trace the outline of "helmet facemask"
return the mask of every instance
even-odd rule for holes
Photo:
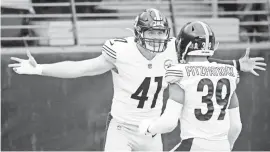
[[[168,29],[157,29],[151,28],[153,29],[149,29],[146,31],[144,31],[140,33],[138,33],[138,37],[139,43],[142,47],[154,53],[159,53],[165,51],[166,47],[167,49],[167,44],[169,40],[169,36],[170,30]],[[152,30],[157,30],[155,31],[162,30],[164,32],[164,36],[162,36],[159,38],[151,38],[150,36],[146,36],[146,32]]]

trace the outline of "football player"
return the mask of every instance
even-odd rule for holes
[[[163,146],[160,134],[153,136],[149,136],[141,135],[138,131],[138,126],[142,120],[149,119],[158,118],[161,113],[163,102],[163,92],[168,83],[164,80],[165,72],[165,68],[172,63],[178,63],[175,42],[175,38],[170,38],[170,28],[167,20],[165,16],[161,14],[158,10],[151,8],[145,10],[136,17],[134,25],[134,32],[135,36],[118,39],[111,39],[106,41],[102,48],[102,54],[97,58],[79,61],[66,61],[48,64],[38,64],[28,50],[27,50],[28,60],[12,57],[11,59],[19,62],[9,65],[17,74],[33,74],[45,76],[49,76],[63,78],[75,78],[85,76],[91,76],[101,74],[111,70],[114,88],[114,93],[112,101],[111,111],[108,118],[108,123],[105,144],[105,151],[115,150],[134,151],[163,151]],[[234,63],[240,69],[247,72],[253,72],[254,69],[265,70],[262,66],[267,65],[262,62],[263,58],[241,58],[240,60],[234,61],[226,61],[211,59],[216,61],[233,65]]]
[[[234,143],[241,131],[242,125],[240,117],[238,99],[235,90],[239,81],[239,76],[236,68],[230,65],[212,63],[208,61],[208,58],[214,54],[215,42],[215,36],[212,30],[206,23],[199,21],[190,22],[183,26],[177,38],[177,45],[178,57],[180,64],[175,64],[168,68],[165,77],[166,81],[170,83],[169,88],[169,97],[166,108],[161,117],[155,120],[143,120],[140,126],[140,132],[146,134],[166,133],[172,131],[177,125],[179,118],[180,120],[181,136],[182,142],[173,150],[178,151],[230,151],[233,147]]]

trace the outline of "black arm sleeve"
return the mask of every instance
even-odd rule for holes
[[[231,60],[224,60],[213,58],[208,58],[209,62],[218,62],[216,63],[226,64],[234,66],[233,61]]]

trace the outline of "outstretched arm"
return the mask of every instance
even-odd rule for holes
[[[27,54],[28,58],[27,60],[14,57],[11,57],[11,60],[17,61],[17,63],[9,64],[8,66],[12,68],[15,72],[19,74],[38,75],[48,76],[62,78],[75,78],[85,76],[91,76],[100,74],[104,73],[108,71],[114,67],[113,63],[106,59],[105,55],[101,55],[98,57],[91,59],[79,61],[66,61],[49,64],[38,64],[32,55],[31,55],[29,50],[27,50]]]
[[[236,61],[232,60],[225,60],[213,58],[210,57],[208,58],[209,62],[214,62],[218,63],[231,65],[236,67],[237,68],[234,63]],[[239,68],[239,69],[236,70],[240,70],[240,69],[240,66],[240,64],[238,68]],[[239,64],[239,61],[238,62]]]
[[[74,78],[86,76],[90,76],[102,74],[112,69],[114,66],[112,63],[107,61],[103,55],[101,55],[95,58],[79,61],[67,61],[50,64],[42,64],[42,75],[47,76],[57,77],[62,78]]]
[[[184,91],[181,87],[176,84],[171,84],[169,87],[169,93],[170,95],[166,105],[166,107],[163,114],[158,118],[155,120],[146,120],[141,123],[139,127],[140,133],[145,134],[149,134],[153,135],[159,133],[165,133],[173,131],[173,130],[177,125],[179,119],[181,115],[185,96]]]
[[[266,63],[262,62],[264,61],[264,58],[260,57],[256,57],[252,58],[249,57],[250,49],[251,48],[247,48],[244,56],[238,60],[224,60],[212,58],[208,58],[209,61],[211,62],[215,62],[219,63],[232,65],[236,67],[238,71],[249,72],[257,76],[259,76],[259,74],[254,70],[260,70],[265,71],[266,69],[265,70]]]

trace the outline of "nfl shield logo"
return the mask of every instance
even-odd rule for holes
[[[148,64],[148,68],[151,69],[152,68],[152,64],[150,64],[152,63]]]

